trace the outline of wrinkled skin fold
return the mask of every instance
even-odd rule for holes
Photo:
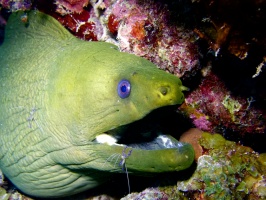
[[[123,172],[119,162],[126,163],[128,172],[143,175],[150,173],[157,173],[182,170],[190,166],[194,158],[194,152],[191,145],[178,142],[173,137],[161,136],[156,141],[160,147],[153,149],[146,149],[130,147],[126,148],[125,145],[96,140],[97,136],[119,127],[141,119],[153,110],[164,106],[180,104],[184,99],[182,91],[184,87],[178,78],[159,69],[147,60],[125,53],[119,52],[114,45],[101,42],[85,42],[74,37],[53,18],[37,11],[32,11],[28,14],[28,23],[23,23],[20,18],[24,13],[20,12],[14,13],[10,16],[5,32],[5,39],[0,48],[0,167],[3,172],[19,189],[27,194],[38,197],[59,197],[74,194],[97,186],[106,180],[104,172]],[[123,79],[129,80],[131,88],[130,95],[122,99],[117,93],[117,85]],[[113,130],[112,137],[117,134]]]

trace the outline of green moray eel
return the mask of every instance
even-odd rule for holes
[[[183,88],[180,79],[159,69],[149,61],[131,54],[119,52],[115,45],[102,42],[88,42],[78,39],[73,36],[53,18],[37,11],[27,12],[28,18],[27,22],[21,20],[22,12],[13,13],[9,18],[5,31],[4,41],[0,48],[0,168],[15,186],[25,193],[37,197],[59,197],[74,194],[97,186],[108,179],[106,174],[120,173],[124,171],[118,163],[122,161],[126,166],[129,173],[141,175],[182,170],[190,166],[194,158],[194,152],[190,144],[178,142],[173,138],[163,135],[155,139],[159,147],[150,149],[130,147],[116,143],[115,131],[120,127],[141,119],[153,110],[160,107],[179,104],[184,101]]]

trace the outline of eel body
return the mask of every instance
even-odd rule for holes
[[[181,81],[176,77],[158,69],[150,62],[142,58],[130,54],[119,52],[115,46],[104,42],[88,42],[77,39],[73,36],[53,18],[37,11],[27,12],[28,18],[27,22],[21,20],[22,12],[13,13],[9,18],[5,32],[5,38],[3,43],[0,47],[0,168],[15,186],[25,193],[37,197],[59,197],[74,194],[95,187],[106,180],[107,174],[118,172],[122,172],[122,168],[116,161],[124,158],[128,172],[141,174],[165,172],[182,170],[190,166],[194,158],[194,152],[191,145],[179,142],[170,137],[162,136],[158,139],[164,147],[155,149],[128,148],[124,145],[118,144],[113,141],[99,139],[103,135],[114,138],[114,130],[122,126],[133,122],[142,118],[153,110],[160,107],[182,103],[184,97],[182,91],[183,87]],[[130,155],[126,158],[123,154],[128,154],[128,150],[132,150]],[[112,136],[107,134],[112,130]]]

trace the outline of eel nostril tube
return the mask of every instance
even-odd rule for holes
[[[163,86],[159,88],[160,93],[164,96],[166,96],[168,93],[170,89],[170,88],[166,86]]]

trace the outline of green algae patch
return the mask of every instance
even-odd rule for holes
[[[259,155],[259,160],[262,165],[266,166],[266,153],[263,153]]]
[[[222,100],[222,105],[228,110],[231,115],[232,121],[235,121],[235,113],[239,111],[240,111],[241,107],[241,105],[238,101],[231,98],[230,95],[226,95],[223,101]]]
[[[233,142],[225,140],[221,135],[217,134],[213,134],[213,135],[206,132],[204,132],[202,136],[202,139],[200,141],[200,145],[207,149],[217,149],[223,146],[232,146],[233,144]]]
[[[184,196],[191,198],[195,198],[200,196],[210,200],[215,199],[227,200],[236,199],[266,199],[266,180],[265,173],[266,175],[265,154],[260,155],[248,147],[243,146],[234,142],[228,141],[218,134],[212,134],[204,132],[199,142],[204,150],[204,156],[199,157],[196,170],[190,179],[185,181],[178,181],[177,186],[178,190],[184,192]]]

